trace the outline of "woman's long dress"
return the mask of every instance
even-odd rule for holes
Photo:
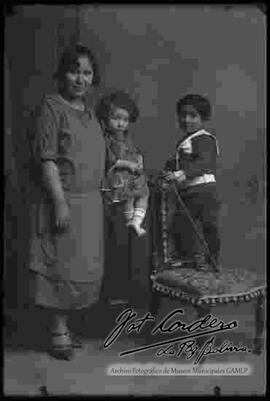
[[[98,300],[103,276],[103,205],[100,190],[100,183],[104,172],[105,156],[104,138],[97,122],[89,109],[82,111],[74,109],[62,99],[60,95],[56,94],[45,97],[38,120],[34,152],[37,160],[36,181],[36,194],[33,199],[32,230],[30,245],[30,293],[36,305],[61,309],[77,309],[88,307]],[[58,165],[61,179],[66,198],[70,206],[71,222],[69,232],[61,234],[55,230],[53,222],[53,205],[42,183],[41,175],[38,168],[44,160],[52,160]]]

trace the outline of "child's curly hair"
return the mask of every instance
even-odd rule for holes
[[[177,101],[176,107],[176,111],[178,116],[180,115],[184,106],[190,105],[194,107],[200,115],[203,121],[204,120],[205,121],[210,119],[211,115],[211,106],[209,101],[207,98],[197,94],[189,94],[181,98]]]
[[[116,91],[108,95],[102,97],[98,102],[95,108],[96,117],[100,121],[107,121],[111,110],[112,105],[116,107],[122,108],[128,111],[129,115],[129,122],[135,122],[139,115],[139,111],[133,99],[128,94],[123,91]]]

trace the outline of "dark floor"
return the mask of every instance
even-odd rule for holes
[[[19,317],[15,312],[6,319],[6,340],[4,358],[4,387],[6,395],[42,395],[42,386],[49,395],[67,395],[72,394],[95,395],[127,395],[131,394],[142,395],[214,395],[214,388],[218,386],[222,395],[264,395],[266,384],[266,359],[265,352],[258,356],[251,353],[228,353],[221,355],[212,355],[205,360],[204,364],[215,364],[232,366],[233,363],[247,363],[252,370],[250,376],[201,376],[197,375],[183,376],[174,375],[164,376],[111,376],[107,374],[107,368],[112,364],[148,364],[152,366],[160,364],[188,364],[184,357],[178,358],[165,357],[157,359],[154,350],[149,350],[121,358],[117,355],[122,351],[144,344],[145,340],[144,336],[123,334],[111,347],[103,349],[103,341],[115,325],[115,319],[120,309],[104,309],[97,307],[88,312],[87,319],[77,322],[77,328],[83,335],[84,348],[76,351],[75,358],[69,362],[55,360],[46,353],[45,326],[42,322],[41,311],[21,312]],[[240,323],[237,331],[228,336],[225,332],[221,340],[230,339],[235,345],[242,344],[252,348],[254,332],[254,315],[251,311],[251,304],[244,304],[234,308],[226,306],[218,307],[212,313],[217,317],[227,322],[236,319]],[[158,320],[174,308],[179,307],[178,303],[163,299]],[[185,314],[182,320],[192,321],[196,318],[192,308],[184,308]],[[139,318],[144,315],[145,311],[141,309],[136,311]]]

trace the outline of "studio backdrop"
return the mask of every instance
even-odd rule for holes
[[[204,5],[100,5],[59,6],[47,5],[16,6],[6,20],[5,33],[5,239],[6,249],[6,289],[10,305],[16,305],[19,292],[24,288],[19,278],[27,256],[28,210],[28,174],[29,136],[34,135],[31,116],[44,93],[54,89],[52,77],[58,57],[63,48],[71,43],[80,42],[91,48],[95,52],[99,62],[103,79],[97,96],[111,88],[119,88],[128,91],[137,101],[141,116],[132,129],[134,139],[144,153],[146,168],[149,174],[157,175],[168,155],[172,152],[179,135],[176,122],[175,107],[178,98],[188,93],[206,94],[213,107],[213,117],[206,128],[217,135],[221,151],[218,167],[217,178],[223,201],[221,220],[222,263],[224,268],[243,267],[263,273],[265,269],[265,187],[266,99],[266,22],[264,13],[255,5],[232,6]],[[138,282],[138,287],[146,294],[149,269],[150,232],[144,242],[135,241],[132,251],[133,279]]]

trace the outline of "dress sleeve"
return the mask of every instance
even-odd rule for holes
[[[40,161],[51,160],[56,161],[58,152],[58,126],[57,122],[56,113],[53,108],[46,99],[45,99],[37,115],[36,136],[34,150],[36,158]]]
[[[117,161],[117,156],[115,152],[113,150],[109,140],[105,137],[106,145],[106,158],[105,169],[107,173],[116,163]]]

